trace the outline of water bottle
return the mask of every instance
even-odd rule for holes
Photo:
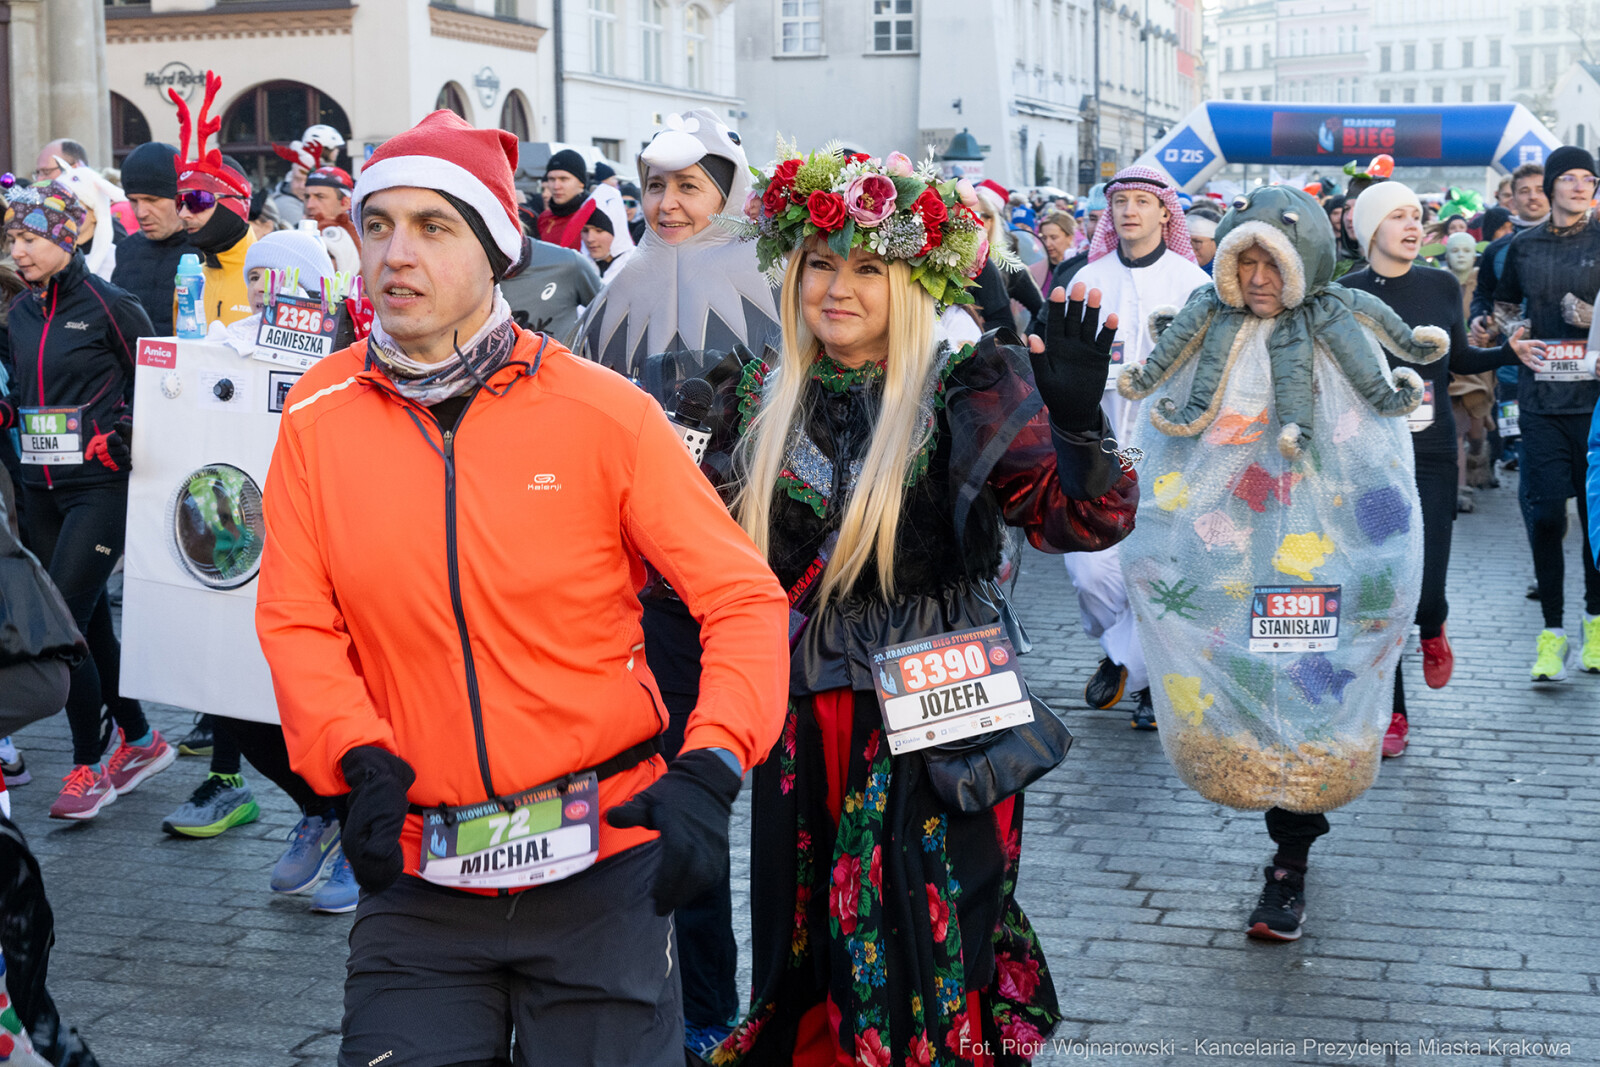
[[[181,256],[175,283],[177,306],[176,333],[179,338],[192,340],[205,338],[207,331],[204,297],[205,280],[198,255],[190,253]]]

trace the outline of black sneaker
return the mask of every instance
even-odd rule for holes
[[[1255,909],[1249,918],[1246,933],[1252,938],[1277,941],[1291,941],[1300,939],[1305,908],[1304,875],[1282,867],[1266,866],[1264,872],[1266,881]]]
[[[1537,582],[1529,583],[1526,594],[1526,599],[1533,601],[1541,600],[1541,596]]]
[[[214,751],[214,740],[213,721],[211,715],[201,715],[196,717],[194,728],[179,741],[177,747],[180,755],[209,757]]]
[[[1085,699],[1089,707],[1102,710],[1111,708],[1122,699],[1127,677],[1127,669],[1115,663],[1108,658],[1102,658],[1095,672],[1087,684],[1085,690]]]
[[[1138,700],[1129,725],[1136,730],[1154,731],[1158,729],[1153,709],[1151,691],[1148,687],[1137,691],[1134,695]]]

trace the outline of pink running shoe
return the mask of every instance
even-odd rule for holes
[[[116,799],[117,793],[108,773],[101,773],[96,767],[87,765],[76,765],[63,780],[65,784],[60,795],[50,808],[49,817],[54,819],[85,820],[93,818],[103,807]]]
[[[129,745],[123,730],[117,727],[118,747],[109,760],[107,773],[118,795],[132,792],[141,782],[171,765],[177,757],[177,751],[164,740],[158,731],[152,731],[152,739],[150,744],[143,746]]]

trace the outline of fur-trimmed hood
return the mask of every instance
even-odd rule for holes
[[[1237,259],[1241,252],[1252,245],[1259,245],[1275,259],[1284,280],[1283,304],[1294,309],[1332,284],[1337,258],[1333,229],[1326,213],[1309,194],[1290,186],[1266,185],[1236,199],[1216,229],[1217,250],[1212,270],[1217,293],[1226,304],[1239,309],[1247,309],[1238,280]]]

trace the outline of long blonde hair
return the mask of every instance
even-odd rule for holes
[[[935,304],[921,285],[911,280],[910,268],[903,261],[889,261],[888,346],[882,401],[858,478],[845,506],[836,547],[826,567],[819,592],[819,604],[852,587],[875,550],[880,587],[891,596],[894,590],[894,548],[908,473],[930,431],[921,404],[937,358]],[[779,299],[782,336],[781,360],[767,376],[760,409],[739,446],[743,477],[732,512],[763,554],[769,554],[773,494],[821,345],[804,321],[801,304],[801,280],[808,248],[796,250],[785,275]]]

